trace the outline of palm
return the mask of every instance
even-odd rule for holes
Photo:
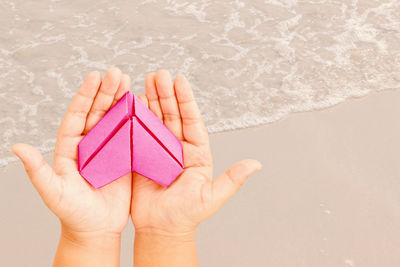
[[[132,205],[131,213],[133,222],[137,231],[144,229],[160,229],[164,231],[190,231],[195,228],[197,224],[215,212],[226,199],[227,193],[219,189],[222,180],[217,184],[212,179],[212,160],[207,132],[188,82],[182,77],[177,77],[173,85],[169,73],[161,70],[155,74],[151,73],[146,78],[146,95],[141,95],[140,99],[154,112],[183,144],[184,170],[174,183],[167,188],[163,187],[144,177],[134,172],[133,176]]]
[[[125,226],[129,217],[129,213],[131,190],[131,174],[124,176],[108,186],[100,189],[93,189],[80,175],[76,170],[69,173],[61,174],[62,186],[59,197],[60,201],[50,207],[61,220],[63,224],[72,230],[77,232],[90,231],[100,232],[105,231],[109,231],[117,233],[121,232]]]
[[[132,217],[136,229],[151,227],[167,231],[192,229],[199,222],[206,217],[207,207],[202,194],[204,192],[203,188],[211,178],[212,172],[211,157],[198,160],[195,158],[201,158],[202,154],[210,154],[206,149],[199,149],[184,141],[182,141],[185,166],[184,170],[176,181],[167,188],[161,186],[137,173],[133,174],[134,180],[132,194]],[[190,162],[194,164],[192,167],[187,164]],[[192,156],[193,161],[189,161]]]
[[[33,183],[39,192],[47,206],[59,217],[63,225],[75,231],[84,232],[98,231],[121,232],[128,220],[131,194],[131,174],[122,177],[113,183],[100,189],[95,189],[89,185],[79,173],[77,169],[77,145],[83,137],[97,122],[112,105],[129,89],[130,83],[128,76],[122,75],[119,70],[114,68],[109,70],[103,80],[98,72],[94,72],[88,75],[71,104],[60,128],[54,153],[53,170],[42,161],[34,170],[27,170],[31,177]],[[34,161],[33,157],[27,160]]]

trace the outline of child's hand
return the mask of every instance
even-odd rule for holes
[[[168,236],[181,236],[193,233],[200,222],[212,215],[236,192],[245,181],[248,176],[261,168],[261,164],[254,160],[245,160],[237,163],[216,179],[212,181],[212,170],[213,166],[208,134],[189,84],[184,77],[177,77],[173,85],[170,75],[167,71],[161,70],[156,73],[150,73],[146,78],[146,95],[141,95],[140,99],[159,118],[182,143],[183,149],[184,171],[167,189],[138,174],[133,173],[133,184],[131,212],[136,233],[153,233]]]
[[[131,173],[100,189],[94,189],[82,178],[77,169],[77,145],[83,137],[102,117],[105,113],[130,87],[130,80],[128,76],[122,74],[120,70],[113,68],[106,73],[103,81],[99,72],[92,72],[86,78],[70,106],[60,127],[54,154],[53,168],[48,165],[36,149],[26,144],[15,144],[12,148],[13,152],[21,159],[32,182],[47,206],[60,219],[62,227],[62,234],[77,242],[85,242],[90,239],[97,239],[106,246],[105,238],[118,239],[129,218],[131,194]]]

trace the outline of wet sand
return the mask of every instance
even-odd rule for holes
[[[306,113],[293,114],[276,123],[248,129],[211,135],[215,166],[215,174],[219,174],[233,162],[247,157],[258,158],[264,165],[263,170],[249,179],[241,190],[215,215],[199,227],[197,238],[201,266],[288,266],[292,267],[383,266],[400,266],[400,127],[398,123],[400,111],[400,91],[387,91],[380,93],[374,93],[364,98],[349,101],[325,110]],[[0,211],[0,236],[1,266],[49,266],[55,252],[59,229],[57,218],[48,211],[31,185],[20,163],[13,163],[0,171]],[[133,228],[130,224],[124,233],[121,257],[121,266],[132,266]]]

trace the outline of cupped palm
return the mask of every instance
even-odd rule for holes
[[[178,76],[173,83],[170,74],[164,70],[160,70],[156,73],[151,73],[146,76],[146,94],[138,97],[166,126],[181,141],[183,149],[184,170],[176,180],[168,187],[161,186],[137,173],[133,174],[131,215],[136,231],[156,231],[163,234],[183,234],[194,231],[199,223],[217,211],[221,205],[235,193],[244,182],[247,177],[261,167],[260,162],[253,160],[245,160],[237,163],[216,179],[212,180],[213,166],[208,134],[192,91],[188,82],[183,76]],[[157,161],[153,165],[157,167]]]

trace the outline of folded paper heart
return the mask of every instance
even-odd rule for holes
[[[148,109],[144,105],[136,96],[128,91],[84,137],[78,145],[78,169],[80,173],[93,187],[98,188],[107,184],[130,172],[136,172],[164,186],[169,186],[183,170],[183,162],[182,147],[181,143],[155,115]]]

